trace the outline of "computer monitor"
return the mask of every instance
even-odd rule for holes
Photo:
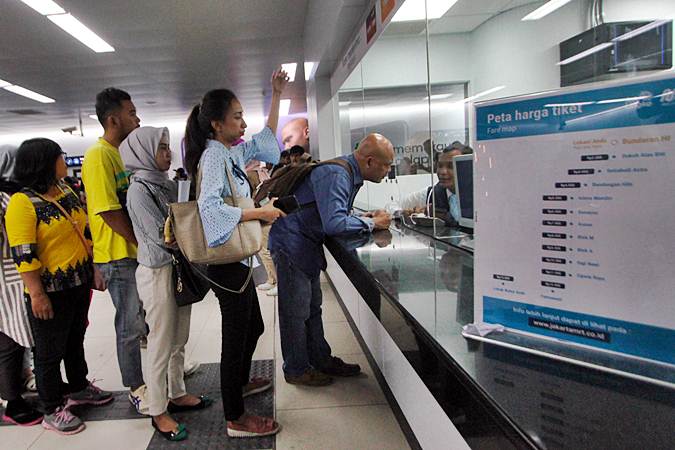
[[[473,221],[474,217],[473,188],[473,155],[461,155],[453,157],[453,162],[455,190],[458,200],[460,212],[460,217],[458,222],[461,227],[473,229],[474,225]]]

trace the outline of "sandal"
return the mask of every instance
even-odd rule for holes
[[[169,402],[167,408],[167,412],[172,413],[200,410],[205,408],[213,404],[213,400],[208,397],[202,394],[199,398],[199,403],[192,405],[178,405],[170,401]]]
[[[264,378],[258,377],[253,377],[247,384],[243,386],[242,391],[242,397],[246,398],[245,397],[266,391],[272,387],[272,381]]]
[[[246,420],[250,425],[239,424],[235,424],[234,421],[227,421],[227,435],[232,438],[262,437],[277,434],[282,426],[272,419],[264,417],[251,415],[247,415]]]

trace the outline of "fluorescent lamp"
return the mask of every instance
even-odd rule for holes
[[[287,116],[289,112],[290,109],[291,99],[281,99],[280,102],[279,115],[282,116]]]
[[[48,16],[49,19],[58,26],[97,53],[113,52],[116,50],[73,16],[70,14],[60,14]]]
[[[14,85],[3,86],[3,89],[39,102],[44,103],[54,103],[55,100],[27,89],[20,86]]]
[[[341,101],[343,102],[339,102],[339,106],[345,106],[345,107],[350,105],[353,102],[349,101]]]
[[[668,19],[666,20],[657,20],[636,29],[616,37],[611,41],[615,42],[619,42],[630,39],[638,35],[668,23],[672,20]]]
[[[12,84],[8,82],[1,79],[0,80],[0,88],[3,88],[7,86],[11,86]]]
[[[455,94],[449,93],[447,94],[438,94],[425,97],[424,100],[436,100],[445,99],[450,97],[454,95]]]
[[[538,20],[558,9],[571,1],[572,0],[551,0],[546,3],[521,19],[523,21],[527,21]]]
[[[20,0],[25,4],[33,9],[43,15],[62,14],[66,11],[53,1],[51,0]]]
[[[308,81],[311,77],[313,75],[313,71],[316,65],[316,62],[304,62],[304,68],[305,80]]]
[[[548,104],[544,105],[544,107],[552,107],[550,108],[557,107],[564,107],[577,106],[581,106],[590,105],[595,103],[597,102],[592,101],[589,101],[585,102],[578,102],[568,103]]]
[[[289,82],[293,82],[295,78],[296,69],[297,67],[297,63],[287,63],[281,65],[282,69],[287,73],[289,78]]]
[[[88,117],[94,120],[97,120],[98,122],[98,118],[97,115],[93,114],[90,114]]]
[[[608,104],[615,103],[628,102],[637,101],[648,98],[650,97],[645,95],[646,96],[631,97],[612,99],[602,100],[595,102],[598,104]]]
[[[479,98],[501,90],[505,88],[505,86],[501,85],[503,86],[498,86],[478,93],[472,96],[466,98],[460,101],[452,103],[454,104],[454,105],[471,102],[472,101]]]
[[[565,65],[583,58],[612,46],[614,44],[610,42],[606,42],[597,45],[591,48],[581,52],[566,59],[557,63],[557,65]]]
[[[437,19],[443,16],[458,0],[427,0],[425,9],[425,0],[406,0],[393,17],[391,21],[395,22],[418,21],[428,19]]]

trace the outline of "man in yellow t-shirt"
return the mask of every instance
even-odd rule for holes
[[[101,272],[106,282],[116,310],[115,319],[117,354],[123,384],[130,388],[129,399],[140,414],[145,411],[145,386],[141,365],[140,339],[145,333],[145,325],[135,279],[137,243],[126,208],[126,193],[130,183],[118,150],[119,144],[141,123],[128,93],[115,88],[107,88],[96,96],[96,114],[104,129],[104,134],[85,154],[82,170],[82,177],[86,192],[89,223],[94,245],[94,262]]]

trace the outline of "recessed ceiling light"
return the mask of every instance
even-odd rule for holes
[[[3,89],[39,102],[44,103],[53,103],[56,101],[53,99],[45,96],[17,85],[11,85],[11,84],[7,86],[3,86]]]
[[[551,0],[540,7],[536,9],[521,19],[523,21],[527,21],[538,20],[558,9],[571,1],[572,0]]]
[[[436,19],[441,17],[459,0],[427,0],[426,7],[425,6],[425,0],[406,0],[396,13],[392,19],[392,22],[416,21],[428,19]],[[426,17],[425,14],[425,10],[426,8]]]
[[[66,11],[53,1],[51,0],[20,0],[25,4],[33,9],[39,13],[43,15],[60,14],[64,14]]]
[[[314,69],[316,65],[316,62],[304,62],[304,68],[305,80],[308,81],[311,77],[313,74]]]
[[[449,93],[446,94],[438,94],[425,97],[424,100],[429,100],[429,99],[433,100],[437,100],[449,98],[455,94]]]
[[[557,103],[545,104],[544,107],[548,107],[552,108],[557,107],[563,107],[580,106],[584,106],[594,104],[597,102],[593,101],[586,101],[588,102],[584,102],[562,103]]]
[[[293,82],[295,78],[296,69],[297,67],[297,63],[287,63],[281,65],[282,69],[287,73],[289,78],[289,82]]]
[[[287,116],[289,112],[290,109],[291,99],[282,99],[280,102],[280,108],[279,112],[280,116]]]
[[[505,88],[505,86],[501,85],[503,86],[498,86],[478,93],[464,99],[458,102],[456,102],[453,104],[467,103],[472,101],[476,99],[490,94],[501,90]]]
[[[83,24],[80,21],[70,14],[49,15],[48,18],[58,26],[68,33],[93,50],[98,53],[113,52],[116,50],[106,42]]]

